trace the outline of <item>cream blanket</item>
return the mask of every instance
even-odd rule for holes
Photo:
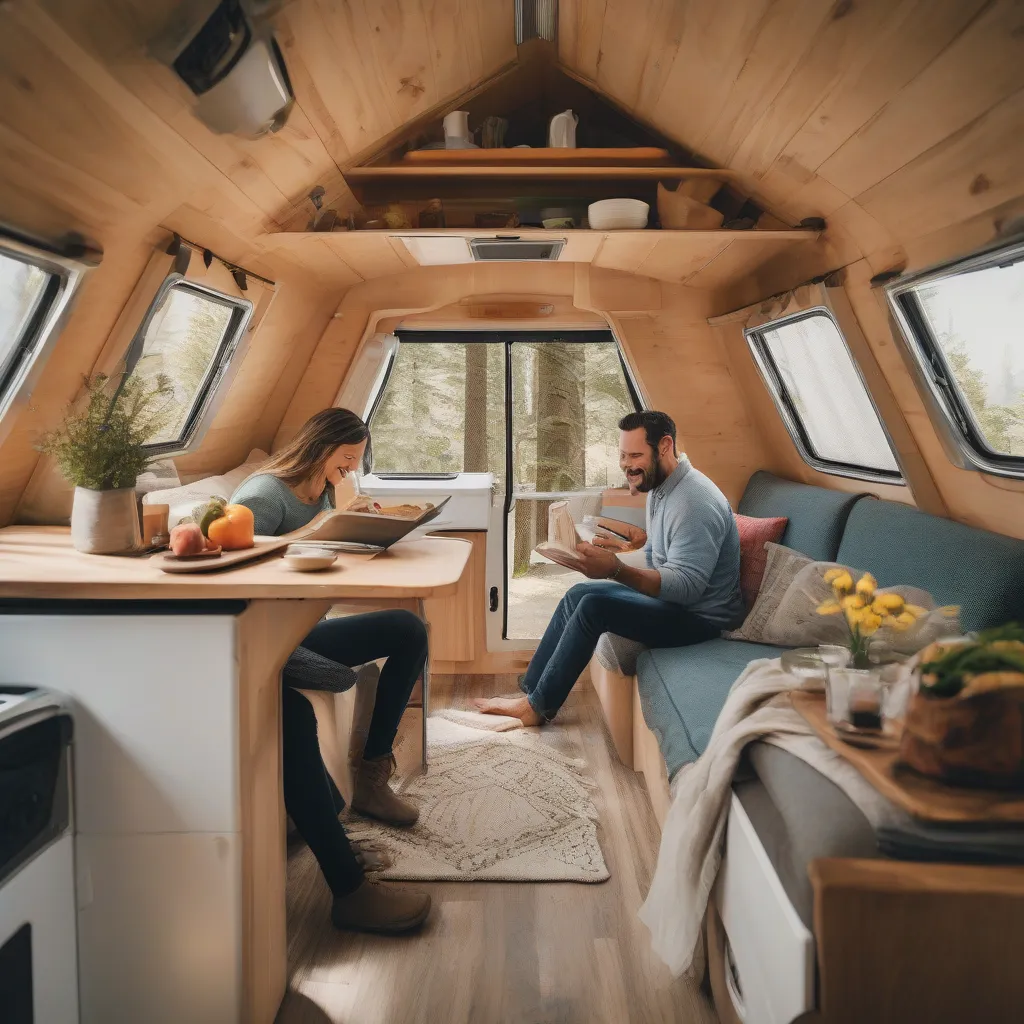
[[[756,740],[772,743],[803,759],[840,787],[875,827],[904,820],[906,816],[877,793],[848,762],[827,748],[790,704],[785,694],[799,682],[781,669],[779,659],[762,659],[751,662],[734,684],[717,721],[706,751],[697,761],[680,769],[672,783],[673,800],[665,821],[657,866],[649,893],[638,915],[651,932],[653,949],[676,975],[703,967],[703,949],[699,947],[702,921],[721,861],[722,840],[728,813],[733,777],[744,747]],[[901,667],[899,685],[909,685],[909,664]]]

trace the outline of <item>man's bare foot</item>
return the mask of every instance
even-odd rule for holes
[[[486,699],[477,699],[473,701],[476,709],[482,713],[518,718],[526,726],[538,726],[542,724],[542,719],[531,706],[529,700],[525,697],[504,698],[498,697]]]

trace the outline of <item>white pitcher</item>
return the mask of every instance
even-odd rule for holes
[[[549,148],[576,148],[575,133],[579,118],[569,109],[552,117],[549,127]]]
[[[473,146],[470,135],[468,124],[469,113],[465,111],[453,111],[446,115],[443,120],[446,148],[451,149],[469,148]]]

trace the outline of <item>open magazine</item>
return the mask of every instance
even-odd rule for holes
[[[594,516],[585,516],[583,524],[575,524],[572,518],[567,501],[558,501],[551,504],[548,511],[548,540],[537,545],[535,549],[541,555],[567,568],[579,569],[581,563],[576,551],[577,544],[584,542],[592,543],[598,535],[628,541],[626,536],[605,525]]]

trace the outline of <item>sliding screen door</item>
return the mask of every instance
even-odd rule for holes
[[[561,596],[583,577],[540,556],[532,548],[547,536],[548,509],[554,500],[567,499],[575,521],[601,512],[601,491],[622,485],[618,447],[618,420],[638,407],[616,344],[607,332],[580,332],[559,337],[509,341],[511,465],[506,507],[506,618],[504,635],[507,640],[535,640],[541,636]]]

